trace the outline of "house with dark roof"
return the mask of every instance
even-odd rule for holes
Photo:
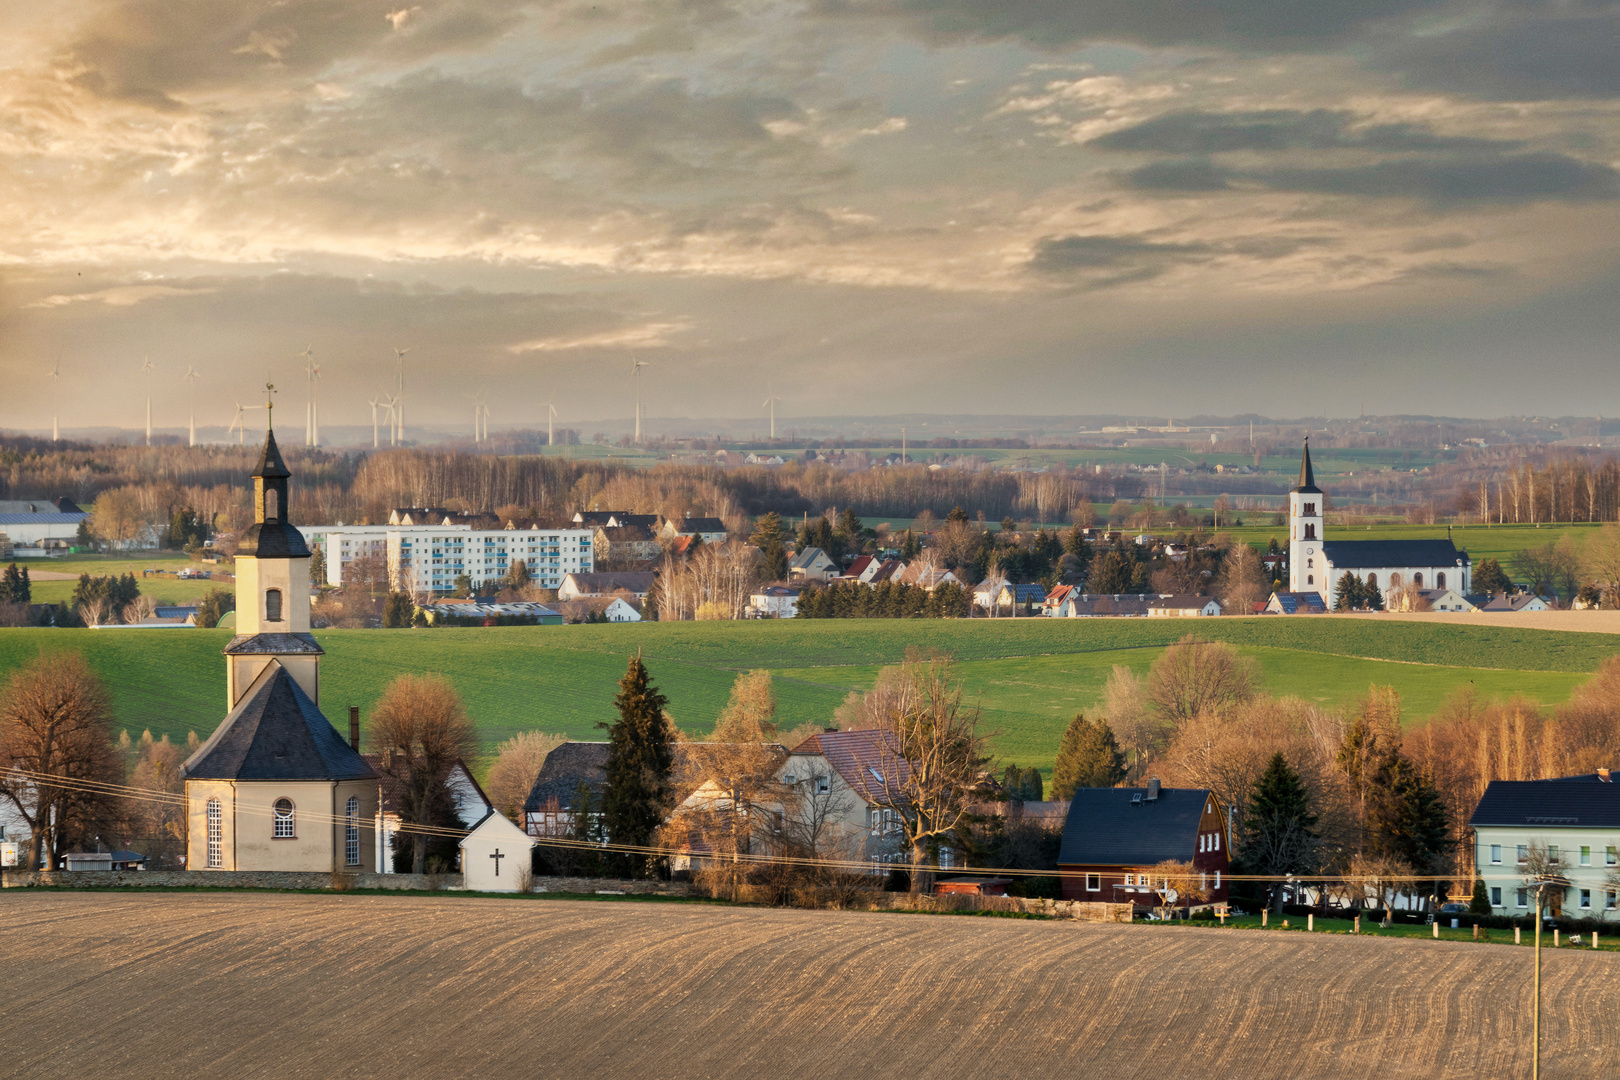
[[[1224,612],[1218,598],[1194,594],[1162,594],[1148,600],[1147,607],[1149,617],[1195,617],[1218,616]]]
[[[587,597],[612,596],[621,592],[632,594],[638,601],[644,600],[654,585],[657,575],[652,571],[622,571],[618,572],[578,572],[565,575],[558,591],[558,600],[566,601]]]
[[[1208,893],[1207,903],[1224,903],[1228,897],[1230,831],[1227,813],[1208,789],[1165,789],[1156,778],[1144,788],[1079,788],[1071,797],[1058,857],[1062,899],[1132,904],[1140,908],[1160,907],[1164,903],[1152,868],[1166,861],[1190,863]]]
[[[64,497],[52,500],[0,500],[0,530],[14,545],[42,550],[53,549],[62,552],[76,539],[79,524],[90,516],[70,499]]]
[[[827,581],[839,575],[840,569],[837,563],[819,546],[808,546],[801,551],[794,553],[789,560],[789,568],[790,578],[808,581]]]
[[[1263,613],[1290,615],[1327,613],[1327,605],[1320,593],[1313,591],[1307,592],[1279,591],[1273,593],[1264,606]]]
[[[1474,833],[1476,871],[1485,884],[1494,914],[1531,915],[1534,901],[1525,883],[1539,862],[1570,881],[1568,888],[1549,895],[1553,915],[1609,921],[1620,919],[1620,901],[1614,881],[1620,870],[1620,787],[1607,767],[1592,773],[1543,780],[1490,782],[1468,823]]]
[[[912,764],[900,755],[892,733],[876,730],[819,732],[793,747],[781,767],[781,783],[798,793],[793,801],[801,812],[814,812],[825,819],[829,847],[838,851],[840,858],[870,863],[875,872],[886,872],[891,864],[907,862],[909,856],[904,847],[902,816]],[[941,852],[942,866],[952,865],[949,851]]]
[[[562,744],[548,753],[523,808],[525,829],[531,836],[556,837],[571,835],[575,827],[575,815],[588,803],[588,813],[597,813],[606,781],[606,770],[609,743],[605,742],[570,742]]]
[[[665,518],[659,528],[658,534],[662,539],[671,540],[680,537],[691,537],[700,538],[704,544],[724,543],[728,537],[729,531],[723,521],[714,517],[694,517],[690,513],[681,518]]]
[[[1304,445],[1298,484],[1289,492],[1289,590],[1296,593],[1315,592],[1329,610],[1335,608],[1338,581],[1348,573],[1385,593],[1405,587],[1448,589],[1465,596],[1470,590],[1471,561],[1466,551],[1458,549],[1450,539],[1394,540],[1328,540],[1325,530],[1326,493],[1316,485],[1307,436]]]
[[[602,526],[597,528],[593,536],[593,558],[596,566],[608,565],[611,560],[617,560],[620,564],[652,561],[660,557],[663,551],[658,534],[650,526],[640,525],[625,526]]]
[[[309,550],[300,531],[288,521],[290,475],[271,431],[253,476],[255,523],[244,531],[237,551],[237,634],[224,649],[229,710],[222,723],[183,765],[188,820],[187,867],[193,870],[368,872],[378,869],[373,827],[379,804],[378,776],[358,753],[358,716],[352,716],[349,741],[342,738],[319,709],[321,649],[310,632]]]

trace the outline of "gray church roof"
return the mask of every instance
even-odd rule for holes
[[[1347,540],[1325,541],[1321,545],[1326,558],[1336,569],[1450,567],[1469,561],[1466,552],[1459,550],[1450,539],[1426,540]]]
[[[1157,799],[1147,800],[1148,788],[1078,788],[1072,795],[1057,862],[1064,865],[1148,866],[1167,860],[1191,861],[1197,852],[1198,827],[1211,792],[1205,789],[1183,789],[1161,788]]]
[[[263,633],[254,635],[236,635],[222,652],[227,655],[245,655],[264,654],[277,655],[304,654],[323,655],[324,651],[310,633]]]
[[[1292,491],[1296,493],[1309,494],[1322,494],[1321,489],[1316,486],[1310,455],[1307,435],[1305,439],[1298,485]]]
[[[271,662],[209,739],[184,764],[186,779],[241,780],[338,780],[375,778],[375,772],[335,729],[280,662]]]

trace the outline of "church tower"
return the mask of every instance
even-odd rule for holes
[[[236,556],[237,594],[237,635],[224,650],[227,661],[228,708],[235,708],[257,677],[272,661],[279,661],[313,703],[319,704],[319,657],[324,653],[310,632],[310,551],[301,532],[289,522],[289,473],[271,429],[267,431],[263,452],[253,474],[255,523],[243,533]]]
[[[1324,494],[1315,483],[1307,435],[1305,439],[1298,485],[1289,494],[1289,589],[1295,592],[1318,592],[1328,603],[1329,584],[1326,580],[1326,561],[1322,553]]]

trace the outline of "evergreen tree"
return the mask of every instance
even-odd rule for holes
[[[969,515],[960,505],[954,507],[947,516],[947,522],[958,522],[965,523],[970,520]]]
[[[1009,537],[1018,530],[1015,520],[1010,516],[1003,518],[1000,524],[1000,529],[1001,533]]]
[[[1481,915],[1492,915],[1492,908],[1486,886],[1482,878],[1475,878],[1469,908],[1470,914]]]
[[[410,594],[403,592],[389,592],[385,602],[383,616],[383,627],[388,628],[402,628],[411,626],[415,611],[415,607]]]
[[[672,809],[674,801],[671,779],[675,733],[665,714],[667,699],[653,684],[638,652],[630,661],[615,701],[620,719],[608,727],[608,749],[601,817],[609,840],[614,844],[649,845]],[[634,856],[617,860],[633,876],[645,876],[655,864],[650,857]]]
[[[1359,578],[1347,570],[1338,581],[1335,591],[1335,607],[1344,610],[1357,610],[1362,604],[1362,583]]]
[[[921,542],[912,529],[908,528],[905,532],[903,541],[900,550],[900,558],[908,563],[920,556],[921,548]]]
[[[204,628],[216,628],[224,615],[236,609],[234,592],[220,588],[212,588],[203,598],[197,614],[197,626]]]
[[[1021,778],[1021,797],[1026,801],[1041,802],[1044,798],[1044,784],[1043,779],[1038,769],[1034,767],[1029,767],[1023,770]]]
[[[1320,838],[1316,829],[1319,819],[1312,811],[1309,791],[1282,752],[1274,754],[1261,778],[1254,785],[1244,825],[1242,864],[1247,871],[1262,875],[1283,875],[1305,873],[1314,870]],[[1272,903],[1281,903],[1282,891],[1274,886]]]
[[[1086,592],[1098,594],[1118,594],[1130,592],[1133,586],[1135,565],[1118,549],[1111,548],[1096,559],[1087,580]]]
[[[1052,776],[1051,793],[1055,799],[1065,800],[1071,798],[1076,789],[1084,787],[1113,787],[1125,777],[1125,755],[1120,751],[1113,732],[1105,720],[1088,721],[1083,713],[1077,713],[1067,726],[1061,741]]]
[[[0,579],[0,602],[19,603],[31,603],[31,584],[27,568],[11,562]]]
[[[783,540],[781,518],[773,511],[765,514],[757,522],[749,542],[759,548],[763,556],[762,571],[766,579],[772,581],[785,581],[788,576],[788,561]]]
[[[529,586],[532,582],[532,578],[527,561],[523,559],[516,559],[510,566],[506,576],[505,583],[506,587],[512,589],[522,589]]]
[[[326,585],[326,571],[324,551],[319,544],[312,546],[309,567],[310,583],[312,587],[319,588]]]
[[[1472,586],[1476,591],[1492,595],[1506,594],[1512,590],[1511,581],[1496,558],[1486,558],[1474,569],[1472,575]]]

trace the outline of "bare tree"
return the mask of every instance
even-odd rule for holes
[[[184,851],[187,825],[183,799],[184,779],[182,768],[185,756],[179,747],[170,742],[167,734],[155,742],[148,732],[143,732],[139,750],[140,755],[129,775],[128,786],[145,791],[145,796],[132,795],[125,799],[124,813],[131,831],[137,836],[162,848],[162,856],[177,855]]]
[[[74,839],[112,817],[116,808],[114,798],[94,786],[122,782],[122,765],[114,744],[111,698],[102,682],[77,653],[41,654],[14,672],[0,701],[0,793],[30,828],[30,867],[38,867],[43,855],[61,855],[65,840]]]
[[[1620,608],[1620,525],[1611,522],[1604,525],[1586,541],[1583,553],[1583,566],[1588,577],[1595,582],[1601,593],[1601,605],[1607,609]]]
[[[772,672],[767,669],[757,669],[739,675],[734,682],[727,704],[717,721],[712,737],[715,742],[762,742],[773,738],[777,731],[775,722],[776,700],[772,683]]]
[[[954,681],[950,659],[910,657],[902,667],[899,693],[889,709],[883,731],[886,737],[875,776],[886,803],[899,817],[903,840],[911,851],[913,891],[922,890],[926,865],[938,858],[938,848],[951,844],[956,830],[971,821],[983,770],[988,760],[978,707],[965,705],[961,686]]]
[[[1228,614],[1251,614],[1254,603],[1266,599],[1269,593],[1269,580],[1257,552],[1248,543],[1237,543],[1230,548],[1224,557],[1219,584],[1219,594]]]
[[[1149,868],[1149,880],[1160,900],[1159,912],[1162,918],[1179,905],[1190,907],[1207,901],[1211,892],[1205,874],[1195,870],[1191,861],[1165,860]]]
[[[518,732],[497,747],[496,760],[489,773],[487,788],[494,808],[513,821],[519,821],[526,801],[549,753],[567,741],[567,735],[535,731]]]
[[[384,692],[374,708],[369,735],[373,750],[381,755],[382,770],[397,783],[396,795],[401,821],[406,826],[446,826],[454,821],[446,779],[455,763],[472,755],[478,747],[476,732],[454,687],[443,676],[399,675]],[[425,873],[427,834],[418,831],[410,834],[413,846],[413,873]]]
[[[1147,697],[1166,722],[1178,725],[1203,712],[1221,712],[1254,696],[1259,678],[1257,665],[1251,658],[1242,656],[1229,644],[1202,640],[1189,634],[1171,647],[1154,663],[1148,678]]]
[[[1105,686],[1103,711],[1121,749],[1127,753],[1128,763],[1127,780],[1137,780],[1144,774],[1145,762],[1162,747],[1172,729],[1149,709],[1144,682],[1126,665],[1114,665]]]

